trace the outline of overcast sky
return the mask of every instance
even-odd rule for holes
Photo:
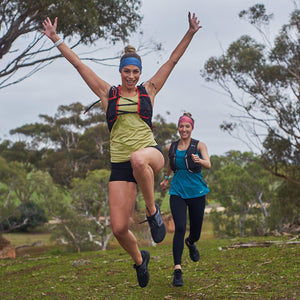
[[[142,12],[144,16],[142,27],[145,40],[152,39],[162,43],[164,50],[159,54],[150,55],[143,57],[143,72],[141,78],[142,83],[151,77],[169,56],[188,28],[187,11],[195,12],[199,19],[203,28],[198,31],[186,52],[178,64],[155,100],[154,115],[159,114],[163,115],[168,121],[177,123],[178,118],[184,111],[191,112],[195,120],[194,138],[204,141],[210,154],[222,155],[231,150],[245,151],[250,150],[241,142],[220,131],[219,126],[224,120],[230,120],[230,115],[235,113],[229,98],[216,91],[220,89],[215,85],[206,83],[200,76],[200,71],[211,56],[219,56],[228,48],[229,44],[244,34],[248,34],[256,39],[260,38],[256,30],[244,20],[239,19],[238,14],[241,10],[246,9],[257,3],[264,3],[268,13],[273,13],[274,17],[270,27],[270,32],[271,37],[277,34],[283,24],[287,23],[295,2],[300,7],[300,0],[211,0],[207,1],[195,0],[176,1],[172,0],[143,0]],[[0,139],[10,139],[9,130],[30,123],[39,122],[38,114],[54,115],[59,105],[66,105],[76,102],[80,102],[87,106],[97,99],[70,64],[61,59],[42,70],[20,83],[0,90]],[[116,85],[120,83],[120,76],[117,67],[104,67],[90,62],[90,67],[102,78],[111,84]],[[100,41],[96,46],[110,49],[97,52],[98,58],[116,55],[125,46],[121,43],[111,49],[105,41]],[[136,47],[137,38],[133,36],[129,43]]]

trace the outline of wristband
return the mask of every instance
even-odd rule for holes
[[[64,42],[62,41],[64,40],[60,39],[58,41],[54,43],[54,46],[57,47]]]
[[[170,179],[173,177],[165,175],[164,174],[164,178],[169,180]]]

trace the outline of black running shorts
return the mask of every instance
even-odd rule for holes
[[[109,181],[124,181],[137,183],[133,175],[133,172],[130,160],[125,162],[117,163],[112,163],[111,161],[111,173]],[[153,147],[160,151],[163,155],[163,152],[161,148],[157,145],[155,146],[151,146]]]

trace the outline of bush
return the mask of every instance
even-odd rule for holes
[[[2,231],[27,231],[28,229],[32,229],[38,226],[42,225],[48,221],[47,216],[46,218],[45,212],[40,206],[33,202],[28,201],[21,204],[16,210],[14,214],[10,216],[0,223],[0,227]]]

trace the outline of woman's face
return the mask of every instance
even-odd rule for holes
[[[129,89],[130,89],[136,86],[139,80],[140,76],[140,70],[137,66],[133,65],[128,65],[124,67],[123,67],[121,71],[121,75],[122,85],[123,86]]]
[[[178,130],[181,138],[185,139],[190,137],[191,135],[191,133],[193,129],[191,124],[187,122],[180,122],[178,126]]]

